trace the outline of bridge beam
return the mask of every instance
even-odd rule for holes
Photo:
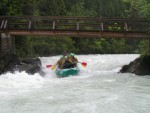
[[[9,52],[13,52],[14,54],[15,50],[15,37],[13,37],[13,36],[9,34],[1,33],[0,36],[1,36],[0,39],[0,53],[1,55],[6,53]]]
[[[77,32],[77,30],[73,31],[67,30],[69,31],[65,30],[54,30],[56,31],[51,30],[47,31],[35,30],[30,31],[26,30],[13,30],[11,31],[7,31],[7,33],[8,33],[15,36],[28,36],[26,35],[35,36],[41,36],[39,35],[44,36],[65,36],[80,37],[89,37],[93,38],[91,37],[95,38],[93,37],[103,38],[101,37],[106,38],[129,38],[144,39],[150,39],[150,34],[148,33],[140,33],[136,32],[138,33],[134,32],[136,33],[132,32],[122,32],[106,31],[82,31],[78,30]]]

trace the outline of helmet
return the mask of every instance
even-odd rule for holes
[[[74,53],[70,53],[70,56],[75,56],[75,54]]]

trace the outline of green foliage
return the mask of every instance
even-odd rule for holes
[[[76,44],[76,48],[80,48],[77,50],[77,53],[85,53],[83,54],[93,53],[93,54],[98,52],[98,48],[96,44],[96,39],[93,38],[93,39],[86,38],[82,39],[77,38],[79,39],[74,39],[74,40]]]
[[[30,42],[30,37],[15,37],[16,45],[16,50],[17,54],[21,57],[29,57],[33,56],[32,51],[32,46]]]
[[[139,17],[141,15],[140,10],[141,10],[141,6],[140,6],[138,1],[140,0],[123,0],[124,2],[129,4],[129,6],[128,13],[130,17]]]
[[[29,6],[31,7],[32,3],[33,5],[33,0],[1,0],[0,3],[0,15],[20,15],[24,14],[23,11],[24,10],[27,8],[26,6]],[[30,8],[29,7],[28,7],[28,11],[30,11]]]
[[[96,12],[97,15],[95,16],[102,17],[123,17],[127,14],[125,14],[125,10],[127,10],[128,6],[127,8],[127,4],[122,2],[122,0],[84,0],[85,6],[86,9],[90,9],[92,11]]]
[[[72,40],[70,39],[72,38],[66,37],[60,37],[62,38],[56,37],[58,38],[54,37],[32,37],[30,40],[30,42],[32,42],[33,53],[38,56],[45,56],[54,55],[61,54],[65,51],[72,52],[70,51],[75,51],[75,49],[73,45],[74,45]]]
[[[88,17],[92,16],[96,16],[96,12],[95,11],[91,11],[87,9],[84,8],[84,2],[78,2],[74,4],[73,5],[69,11],[67,13],[68,16],[90,16]]]
[[[141,50],[139,50],[141,54],[145,54],[148,50],[149,52],[150,46],[149,48],[150,44],[149,45],[150,41],[146,40],[142,40],[141,42],[140,40],[139,49]]]
[[[0,15],[28,15],[51,16],[65,16],[98,17],[144,17],[144,16],[150,19],[150,1],[148,0],[0,0]],[[136,40],[115,39],[111,39],[97,38],[91,37],[93,38],[61,37],[16,37],[16,46],[17,54],[21,57],[47,56],[52,55],[62,54],[64,51],[71,52],[75,52],[79,54],[90,54],[88,53],[95,54],[99,53],[104,54],[111,53],[115,54],[126,53],[142,53],[147,50],[148,46],[148,41],[141,40],[135,41]],[[109,30],[119,30],[122,29],[118,27],[116,28],[109,27]],[[85,28],[90,30],[90,28]]]
[[[150,1],[144,0],[142,0],[144,1],[139,3],[143,4],[142,7],[142,11],[141,11],[149,20],[150,18]]]
[[[65,13],[65,8],[64,1],[62,0],[39,0],[37,3],[37,8],[39,11],[40,15],[44,16],[42,15],[46,16],[44,15],[55,16],[64,15]]]
[[[130,4],[130,8],[129,9],[130,15],[135,17],[140,16],[140,17],[144,15],[146,17],[150,18],[150,1],[148,0],[122,0],[125,2]]]

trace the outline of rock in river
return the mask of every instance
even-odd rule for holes
[[[137,75],[150,75],[150,55],[144,55],[146,56],[141,56],[133,61],[129,63],[131,64],[127,65],[124,65],[120,71],[122,73],[127,73],[127,72],[136,74]]]
[[[40,75],[44,75],[44,73],[41,68],[41,62],[39,58],[25,59],[19,59],[17,55],[14,53],[7,53],[5,54],[0,56],[0,75],[7,72],[11,72],[13,73],[15,71],[21,71],[19,72],[23,71],[28,72],[26,73],[33,75],[31,74],[39,73]]]

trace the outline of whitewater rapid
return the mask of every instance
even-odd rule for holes
[[[118,72],[123,65],[127,64],[132,61],[140,55],[125,55],[78,55],[76,56],[80,62],[87,62],[88,66],[85,68],[78,64],[80,71],[79,76],[72,76],[64,78],[57,78],[54,71],[50,69],[44,67],[48,64],[54,64],[58,60],[60,56],[46,57],[41,57],[42,64],[42,68],[46,75],[43,77],[38,74],[30,75],[24,72],[15,72],[14,74],[8,73],[4,74],[0,76],[0,113],[150,113],[150,76],[137,76],[133,74],[127,73],[123,74]]]

